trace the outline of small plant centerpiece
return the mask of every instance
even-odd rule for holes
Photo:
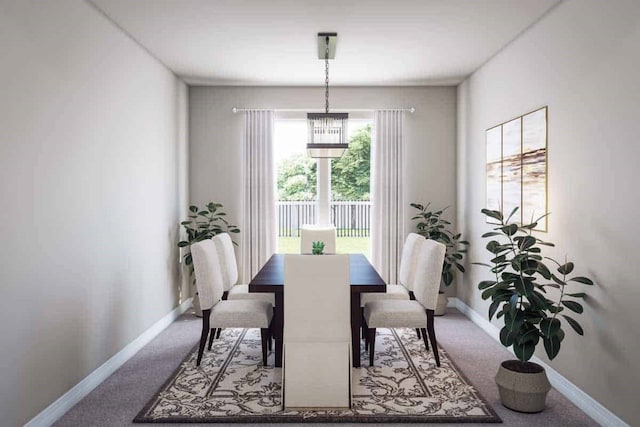
[[[454,282],[456,270],[464,273],[465,269],[461,264],[469,242],[465,240],[461,240],[461,234],[455,232],[450,229],[451,223],[441,217],[447,208],[439,210],[433,211],[429,209],[430,203],[424,205],[411,202],[410,206],[420,211],[411,219],[420,221],[416,224],[416,232],[428,239],[434,240],[444,244],[446,248],[445,258],[443,263],[442,278],[442,282],[446,288]],[[435,311],[435,315],[444,315],[447,302],[447,298],[442,290],[439,294],[438,304]]]
[[[185,228],[187,235],[187,239],[179,242],[177,247],[184,248],[188,248],[193,244],[212,237],[223,232],[236,233],[240,232],[239,228],[235,225],[230,224],[225,218],[226,214],[222,209],[223,205],[219,203],[210,202],[202,209],[195,205],[189,206],[189,219],[179,223]],[[183,255],[184,264],[189,267],[190,275],[193,279],[192,284],[195,284],[195,280],[193,264],[191,252],[187,250]],[[193,305],[197,315],[201,315],[197,291],[194,295]]]
[[[575,300],[583,299],[586,294],[570,292],[571,284],[593,285],[593,281],[586,277],[578,276],[568,277],[574,271],[574,263],[566,260],[562,263],[542,255],[542,246],[555,246],[538,238],[532,233],[541,217],[529,224],[521,225],[509,222],[519,208],[515,208],[505,220],[502,213],[494,210],[482,209],[483,214],[496,220],[498,224],[493,231],[485,233],[482,238],[492,238],[485,247],[491,253],[491,264],[475,263],[489,268],[494,277],[490,280],[481,281],[478,285],[483,299],[492,301],[489,307],[489,321],[495,315],[505,321],[500,333],[500,342],[506,347],[512,346],[517,360],[509,360],[502,363],[496,378],[502,402],[506,407],[522,412],[538,412],[544,410],[546,395],[550,386],[543,367],[530,361],[538,344],[542,342],[550,360],[558,356],[565,333],[562,320],[578,334],[583,335],[583,328],[569,313],[582,314],[583,306]]]
[[[324,250],[325,244],[324,242],[320,241],[315,241],[313,242],[312,243],[312,254],[315,255],[322,255]]]

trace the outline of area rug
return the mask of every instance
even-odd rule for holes
[[[226,329],[210,351],[206,350],[200,367],[195,366],[197,350],[193,350],[133,421],[140,423],[210,423],[293,422],[398,423],[409,422],[432,423],[493,423],[502,421],[478,392],[464,377],[453,363],[445,350],[440,349],[441,368],[436,367],[432,351],[427,352],[422,341],[418,339],[413,329],[378,329],[374,367],[368,367],[368,353],[361,349],[362,359],[361,368],[352,368],[352,408],[348,410],[284,411],[281,404],[282,382],[282,368],[273,368],[274,354],[270,353],[267,367],[262,366],[259,329]]]

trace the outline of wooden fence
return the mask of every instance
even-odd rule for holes
[[[338,237],[368,237],[370,228],[370,212],[371,206],[370,201],[330,201],[331,221],[336,227]],[[277,201],[279,237],[299,237],[299,233],[300,227],[304,224],[315,224],[317,216],[315,201]]]

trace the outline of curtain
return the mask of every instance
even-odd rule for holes
[[[403,151],[403,132],[404,112],[399,110],[374,111],[374,123],[371,159],[371,199],[372,203],[371,220],[371,236],[372,258],[373,265],[384,280],[388,283],[397,283],[400,257],[405,236],[405,222],[404,211],[405,201],[402,175]]]
[[[276,247],[276,215],[275,192],[275,176],[273,162],[273,149],[274,115],[273,111],[257,110],[249,110],[244,113],[243,178],[243,209],[241,229],[242,281],[247,284],[257,273],[275,251]]]

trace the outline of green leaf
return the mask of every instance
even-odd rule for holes
[[[485,289],[496,284],[498,282],[489,280],[487,281],[483,281],[478,284],[478,289],[481,290]]]
[[[503,218],[501,212],[493,210],[486,209],[482,209],[481,212],[487,216],[488,216],[502,222]]]
[[[496,236],[501,236],[504,234],[499,232],[491,231],[493,232],[488,232],[483,234],[481,237],[484,238]]]
[[[572,328],[573,328],[576,333],[582,336],[584,335],[584,332],[582,328],[578,322],[572,318],[566,315],[562,315],[567,321]]]
[[[499,306],[501,302],[502,301],[493,301],[490,306],[489,309],[488,313],[489,315],[489,320],[491,320]]]
[[[511,333],[507,327],[503,327],[500,332],[500,342],[504,345],[502,346],[508,347],[512,345],[515,337],[513,333]]]
[[[528,341],[523,343],[518,343],[514,342],[513,347],[514,352],[516,356],[520,360],[524,362],[528,361],[533,355],[535,350],[535,345],[532,341]]]
[[[545,350],[550,360],[552,360],[556,357],[560,350],[561,340],[558,334],[550,337],[543,337],[543,341]]]
[[[586,296],[586,294],[584,293],[568,293],[565,295],[577,298],[585,298]]]
[[[190,243],[186,241],[181,241],[178,243],[178,247],[185,247],[190,245]]]
[[[581,283],[587,285],[594,285],[593,281],[588,278],[580,276],[579,276],[569,279],[569,281],[573,281]]]
[[[557,335],[558,331],[560,330],[561,324],[559,320],[554,318],[545,318],[540,323],[540,329],[543,334],[543,336],[549,338],[553,336]]]
[[[193,205],[192,204],[189,208],[190,211],[194,213],[196,213],[197,212],[199,208],[197,206]]]
[[[557,268],[558,272],[564,275],[570,274],[573,270],[574,268],[574,263],[572,262],[568,262]]]
[[[567,300],[562,300],[561,303],[565,306],[572,311],[576,313],[582,313],[583,309],[582,305],[576,302]]]
[[[514,214],[518,211],[519,207],[516,206],[511,212],[507,218],[508,219],[504,222],[507,223],[508,223]]]
[[[518,230],[518,226],[515,224],[510,224],[500,228],[501,231],[508,236],[511,236],[515,234]]]
[[[530,248],[536,244],[536,238],[532,236],[527,235],[522,238],[519,243],[518,246],[520,250],[524,251]]]
[[[521,311],[517,310],[515,314],[511,313],[505,313],[505,326],[511,331],[515,333],[519,330],[522,325],[524,321],[524,317]]]

